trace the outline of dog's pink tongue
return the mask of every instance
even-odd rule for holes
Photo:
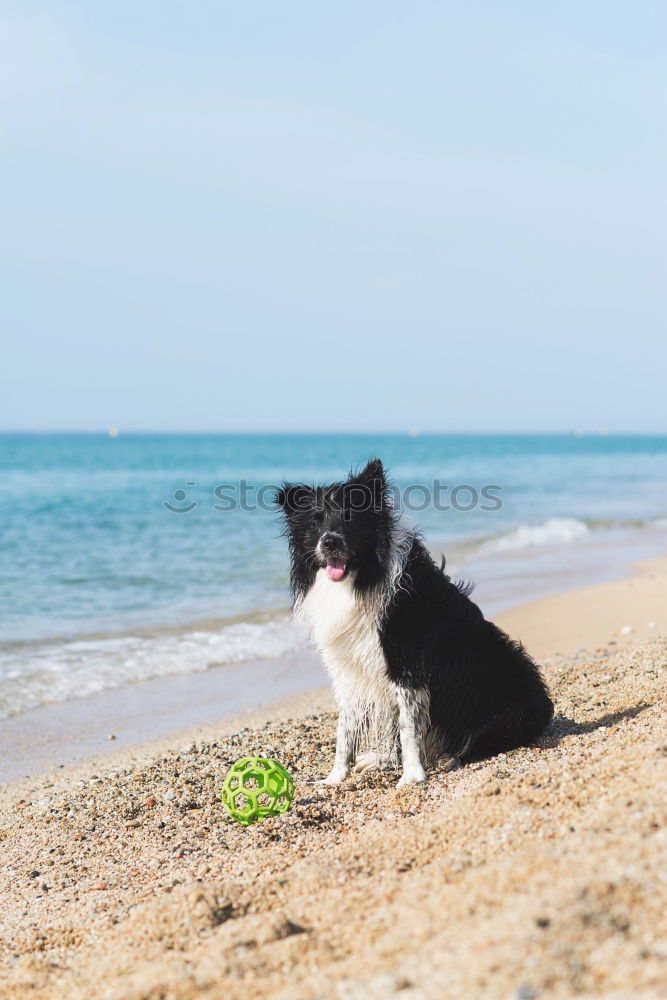
[[[326,568],[329,579],[336,581],[341,580],[345,572],[345,562],[340,559],[329,559]]]

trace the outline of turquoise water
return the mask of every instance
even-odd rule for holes
[[[610,542],[643,555],[667,538],[667,437],[564,436],[140,435],[58,435],[0,435],[2,538],[0,573],[0,715],[154,675],[205,669],[213,665],[278,654],[304,640],[286,619],[288,564],[275,513],[257,505],[256,491],[286,479],[316,482],[337,479],[375,454],[383,458],[406,501],[424,509],[407,511],[407,520],[421,525],[431,548],[445,551],[456,570],[479,569],[488,600],[497,607],[534,594],[541,564],[546,578],[557,566],[585,565],[589,575],[609,562]],[[437,509],[431,501],[435,480],[440,482],[440,503],[471,509]],[[241,505],[240,482],[246,481],[246,501]],[[485,503],[483,487],[493,487]]]

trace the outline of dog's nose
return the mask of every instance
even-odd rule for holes
[[[320,537],[319,544],[320,548],[324,551],[333,552],[338,550],[344,543],[342,537],[335,533],[331,532],[326,532]]]

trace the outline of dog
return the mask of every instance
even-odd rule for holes
[[[290,577],[294,614],[305,622],[330,674],[338,707],[335,761],[323,784],[341,783],[353,768],[358,771],[387,767],[401,758],[400,786],[425,781],[427,767],[444,758],[446,770],[536,741],[553,717],[553,706],[538,668],[523,647],[486,619],[469,596],[470,587],[455,582],[432,560],[417,531],[407,530],[400,522],[381,461],[373,458],[362,471],[332,485],[316,487],[285,483],[276,493],[291,557]]]

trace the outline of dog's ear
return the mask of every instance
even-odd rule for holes
[[[366,497],[364,510],[370,501],[372,505],[371,509],[377,512],[383,509],[389,497],[389,490],[382,462],[377,458],[373,458],[367,464],[363,470],[355,476],[350,476],[350,483],[354,486],[360,487],[361,496]]]
[[[368,461],[366,466],[359,474],[356,478],[360,481],[368,483],[377,483],[384,486],[385,482],[385,474],[383,464],[379,458],[374,458]]]
[[[282,508],[285,513],[308,509],[312,504],[314,492],[311,488],[302,484],[295,484],[285,483],[275,492],[274,501],[276,505]]]

